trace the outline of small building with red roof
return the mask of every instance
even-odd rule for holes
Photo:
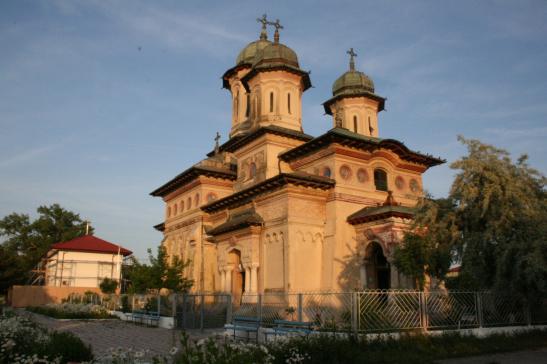
[[[98,287],[103,279],[107,278],[119,281],[121,280],[121,267],[124,258],[132,255],[131,251],[118,245],[99,238],[92,235],[86,235],[64,242],[60,242],[52,245],[46,256],[45,263],[45,274],[44,281],[46,286],[94,287]]]

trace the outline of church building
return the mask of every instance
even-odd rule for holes
[[[331,96],[323,104],[325,112],[332,117],[332,128],[316,138],[304,133],[301,115],[303,94],[311,85],[310,74],[299,67],[297,53],[279,41],[280,22],[269,22],[265,16],[260,19],[262,30],[259,39],[247,45],[239,54],[234,65],[222,76],[222,85],[232,96],[231,128],[228,140],[219,146],[219,141],[208,156],[150,193],[166,202],[164,222],[155,226],[164,236],[163,244],[171,257],[177,256],[190,262],[183,274],[194,280],[193,290],[204,292],[231,292],[236,300],[245,293],[332,291],[349,291],[360,289],[412,288],[412,281],[400,274],[392,263],[394,247],[402,241],[403,234],[412,222],[413,208],[422,194],[422,174],[430,167],[441,164],[443,160],[413,151],[397,140],[380,138],[378,115],[384,108],[386,99],[377,94],[372,79],[355,67],[353,48],[349,52],[349,69],[334,82]],[[267,25],[275,27],[273,42],[268,39]]]

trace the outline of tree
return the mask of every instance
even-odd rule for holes
[[[454,162],[450,167],[460,171],[456,176],[449,195],[456,204],[456,218],[460,234],[460,238],[456,247],[462,262],[462,282],[474,282],[474,288],[495,288],[505,291],[511,290],[519,293],[528,300],[535,300],[547,294],[547,233],[545,225],[547,218],[547,195],[545,190],[546,178],[539,172],[528,165],[526,155],[521,156],[516,163],[512,161],[508,152],[480,142],[459,137],[460,141],[468,147],[468,156]]]
[[[0,269],[0,292],[4,292],[10,285],[26,283],[32,270],[54,243],[70,240],[85,234],[85,223],[78,214],[64,209],[58,203],[50,206],[41,206],[37,208],[38,218],[31,222],[29,215],[13,213],[0,220],[0,235],[5,239],[0,245],[0,265],[6,265],[7,269]]]
[[[124,277],[130,281],[130,286],[129,291],[133,293],[144,293],[149,289],[158,289],[165,288],[177,292],[186,292],[191,288],[193,281],[184,277],[183,274],[184,268],[189,265],[189,261],[185,262],[181,261],[178,256],[174,256],[171,263],[164,246],[159,246],[157,252],[157,257],[153,256],[151,249],[148,250],[150,264],[139,263],[136,258],[132,257],[131,263],[125,267]]]
[[[100,288],[102,293],[107,294],[111,294],[115,293],[117,286],[118,288],[118,283],[116,280],[105,277],[101,282],[99,285],[99,289]]]
[[[395,249],[394,256],[394,263],[400,272],[414,279],[418,288],[423,289],[426,276],[436,278],[439,282],[443,280],[451,264],[453,243],[457,239],[458,233],[455,223],[454,208],[453,202],[449,199],[432,200],[430,196],[426,196],[419,201],[416,211],[412,228],[405,235],[402,244]]]

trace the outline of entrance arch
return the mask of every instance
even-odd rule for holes
[[[366,281],[363,287],[370,289],[390,289],[390,266],[383,252],[383,250],[380,244],[376,242],[371,242],[367,247],[365,253],[364,266]]]
[[[231,275],[231,286],[226,289],[232,293],[233,302],[237,304],[241,303],[241,298],[245,290],[245,270],[242,265],[241,260],[241,253],[238,249],[233,249],[228,253],[228,257],[227,261],[228,265],[232,268],[230,273]]]

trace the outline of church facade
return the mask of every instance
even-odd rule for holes
[[[326,113],[332,116],[332,128],[322,135],[314,137],[304,133],[301,115],[302,96],[311,85],[309,73],[301,70],[296,52],[279,42],[279,22],[270,23],[263,16],[260,38],[246,46],[238,55],[235,66],[226,71],[222,78],[223,85],[232,95],[231,131],[228,140],[211,151],[206,158],[187,169],[151,193],[165,202],[165,221],[155,227],[164,233],[163,244],[171,257],[178,256],[189,263],[183,274],[194,280],[194,291],[232,292],[236,300],[244,293],[325,291],[348,291],[358,289],[412,288],[412,282],[398,272],[392,263],[393,252],[412,220],[413,209],[422,193],[422,174],[429,168],[445,161],[413,151],[397,140],[380,138],[378,114],[384,109],[385,99],[376,94],[373,80],[355,68],[353,48],[350,52],[350,68],[333,83],[332,95],[323,105]],[[267,24],[275,26],[274,40],[268,40]]]

